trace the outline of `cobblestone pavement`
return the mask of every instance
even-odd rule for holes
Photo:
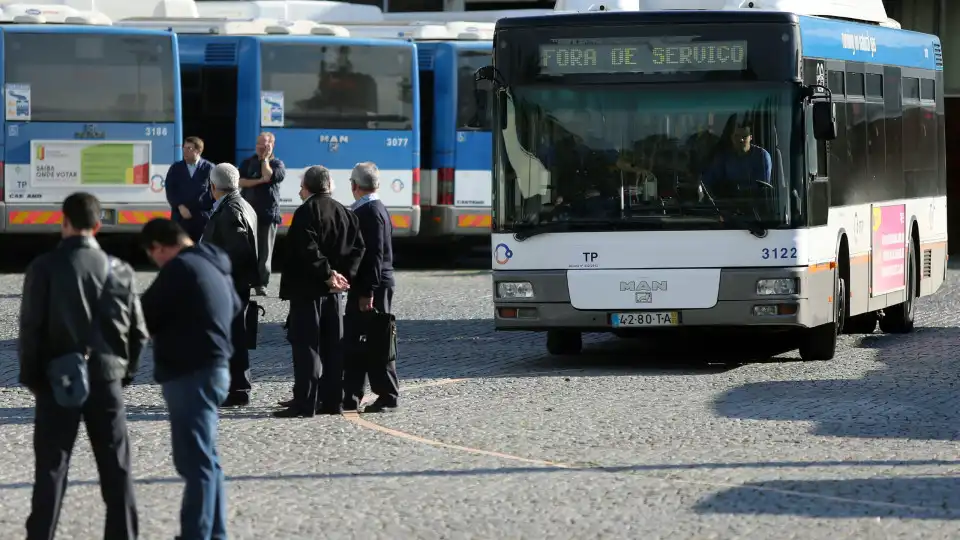
[[[921,326],[914,335],[844,338],[843,350],[833,362],[800,363],[794,351],[767,362],[731,367],[678,366],[634,341],[593,337],[584,355],[576,358],[545,358],[542,337],[523,333],[495,334],[492,329],[488,272],[401,272],[397,304],[401,326],[403,409],[392,414],[289,420],[268,417],[274,403],[290,392],[289,354],[280,327],[286,308],[268,298],[260,348],[254,352],[255,402],[249,409],[224,413],[221,447],[228,483],[231,536],[236,539],[401,538],[956,538],[960,533],[960,481],[957,342],[960,272],[952,271],[941,295],[920,302]],[[32,480],[31,397],[16,385],[15,338],[21,276],[0,277],[0,415],[0,538],[22,537]],[[163,405],[148,364],[127,393],[144,539],[171,538],[176,532],[181,485],[172,467]],[[58,538],[98,538],[104,516],[89,445],[82,441],[75,457]]]

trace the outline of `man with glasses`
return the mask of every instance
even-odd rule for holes
[[[173,164],[168,170],[164,186],[167,199],[171,209],[171,219],[182,227],[194,242],[199,241],[210,215],[213,202],[209,189],[209,175],[214,165],[201,157],[205,144],[199,137],[191,136],[185,139],[182,147],[184,159]]]

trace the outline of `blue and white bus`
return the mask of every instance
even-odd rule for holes
[[[24,8],[24,14],[0,29],[0,37],[5,110],[0,131],[0,154],[3,158],[0,191],[1,230],[10,233],[47,233],[59,230],[62,200],[70,193],[81,190],[95,194],[102,202],[104,231],[133,232],[154,217],[170,215],[162,184],[168,167],[181,157],[180,88],[177,37],[169,31],[118,28],[89,17],[70,15],[76,11],[56,5],[42,10]],[[69,23],[50,25],[49,20]]]
[[[474,89],[473,73],[491,60],[493,23],[454,22],[436,23],[386,21],[375,23],[340,23],[354,36],[407,39],[416,42],[419,67],[422,184],[421,191],[423,211],[420,237],[442,237],[468,235],[490,235],[490,217],[492,142],[487,109],[481,104],[479,111]]]
[[[698,334],[728,341],[733,332],[773,333],[798,346],[802,360],[833,359],[839,333],[912,332],[920,297],[934,295],[946,280],[947,234],[943,58],[938,37],[902,30],[888,20],[879,0],[858,5],[767,0],[760,9],[695,10],[693,1],[677,1],[669,11],[630,11],[503,19],[497,23],[495,62],[477,72],[480,79],[495,81],[494,228],[491,240],[496,329],[547,331],[547,349],[556,355],[580,352],[583,332],[609,332],[628,336],[654,333],[679,341]]]
[[[353,202],[348,177],[356,162],[375,161],[381,170],[381,198],[391,212],[395,236],[416,236],[420,226],[420,193],[417,58],[413,44],[404,41],[353,38],[342,28],[305,21],[285,22],[258,20],[194,19],[130,19],[115,24],[172,27],[179,37],[185,133],[201,137],[205,143],[204,156],[212,161],[237,163],[253,155],[258,133],[267,131],[276,135],[276,154],[287,166],[287,178],[281,185],[282,231],[287,227],[300,200],[298,194],[303,170],[312,165],[323,165],[330,169],[335,184],[334,197],[345,205]]]

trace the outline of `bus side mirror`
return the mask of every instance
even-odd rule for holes
[[[830,141],[837,139],[837,129],[835,104],[831,101],[821,101],[813,103],[813,127],[814,135],[817,140]]]

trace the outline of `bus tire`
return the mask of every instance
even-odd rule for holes
[[[835,356],[838,337],[844,322],[846,290],[844,281],[840,275],[838,268],[834,272],[834,292],[833,299],[834,321],[807,330],[803,336],[799,349],[800,358],[804,361],[821,361],[832,360]]]
[[[916,250],[915,242],[912,235],[907,252],[907,276],[906,298],[904,302],[884,309],[879,322],[880,329],[885,333],[901,334],[910,333],[914,328],[914,323],[916,308],[916,287],[917,265],[915,256]]]
[[[582,349],[582,335],[580,332],[564,330],[547,330],[547,350],[552,355],[572,355],[579,354]]]

